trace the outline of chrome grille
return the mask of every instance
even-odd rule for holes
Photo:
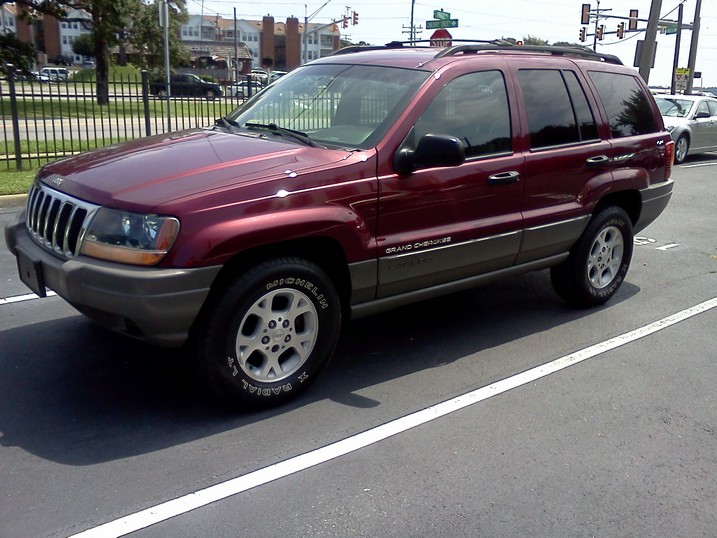
[[[29,192],[27,201],[26,222],[27,228],[35,242],[44,248],[64,258],[71,258],[76,256],[79,252],[80,243],[88,224],[98,207],[81,201],[43,185],[34,184]]]

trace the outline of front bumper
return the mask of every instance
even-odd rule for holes
[[[81,312],[107,328],[165,347],[179,347],[188,339],[189,331],[209,293],[211,285],[220,270],[220,266],[185,269],[170,269],[135,267],[106,262],[83,256],[68,260],[59,259],[37,245],[31,238],[23,221],[5,228],[5,240],[9,249],[17,258],[21,278],[33,291],[43,296],[45,285]]]
[[[663,211],[671,198],[674,182],[671,178],[666,181],[652,185],[646,189],[640,190],[641,200],[641,209],[640,216],[637,222],[634,226],[634,233],[640,232],[656,219]]]

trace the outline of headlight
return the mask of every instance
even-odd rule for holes
[[[666,128],[668,131],[668,132],[672,133],[672,132],[675,128],[675,126],[666,126]]]
[[[154,265],[161,261],[174,243],[179,231],[179,222],[176,218],[152,215],[142,215],[105,208],[100,208],[92,220],[85,234],[80,252],[85,255],[115,262],[139,265]]]

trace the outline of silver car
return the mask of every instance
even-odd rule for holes
[[[692,95],[656,95],[655,97],[665,124],[676,144],[675,153],[675,163],[679,164],[683,162],[687,156],[705,152],[717,150],[717,98]]]

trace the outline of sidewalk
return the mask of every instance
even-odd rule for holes
[[[19,207],[24,207],[27,195],[25,194],[20,194],[18,195],[0,195],[0,209],[4,208]]]

